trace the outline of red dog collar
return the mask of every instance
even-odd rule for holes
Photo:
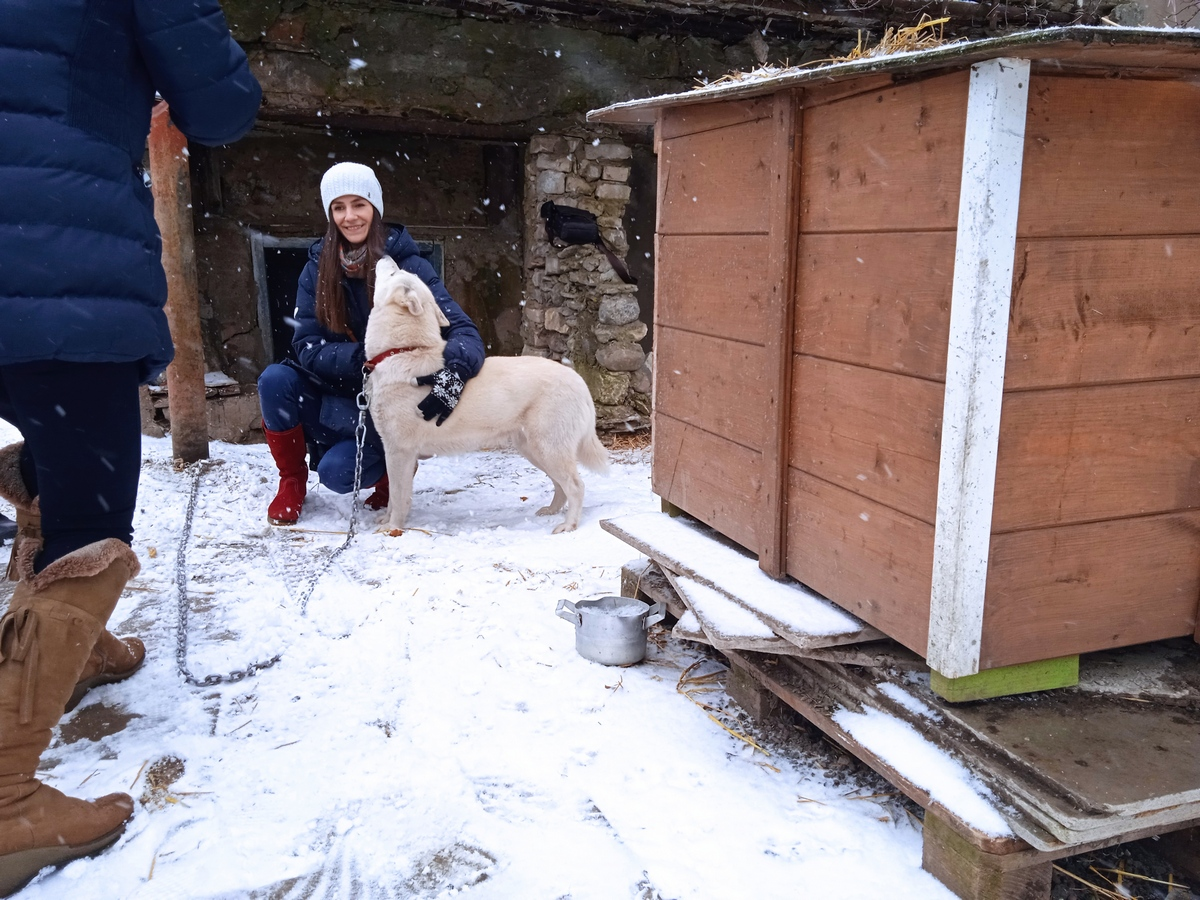
[[[377,355],[371,359],[365,362],[363,367],[365,372],[371,372],[383,361],[392,356],[402,353],[414,351],[423,348],[417,347],[402,347],[390,349]]]

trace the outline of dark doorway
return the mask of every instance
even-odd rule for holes
[[[299,278],[309,258],[309,249],[315,238],[293,238],[277,239],[263,235],[261,241],[260,316],[269,319],[270,351],[271,362],[279,363],[286,358],[296,359],[292,349],[293,319]],[[444,250],[441,241],[417,241],[421,256],[430,262],[439,278],[444,278]],[[260,321],[260,326],[266,331],[269,323]]]
[[[263,254],[273,353],[272,362],[278,363],[287,358],[296,359],[292,347],[292,319],[295,308],[298,280],[308,258],[309,251],[307,247],[263,247]]]
[[[627,262],[630,272],[638,281],[637,299],[640,307],[640,320],[648,326],[647,335],[640,341],[643,350],[648,353],[653,349],[654,293],[654,237],[656,229],[657,159],[649,145],[634,144],[629,183],[631,194],[625,213],[625,224],[629,247]]]

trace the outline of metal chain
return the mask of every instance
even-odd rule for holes
[[[191,535],[201,475],[211,467],[211,462],[206,460],[190,466],[192,478],[184,526],[176,561],[175,579],[178,603],[178,628],[176,652],[177,668],[186,683],[199,687],[235,683],[275,665],[284,657],[279,653],[265,661],[251,663],[244,669],[232,671],[224,675],[211,674],[202,678],[195,676],[187,666],[190,601],[187,592],[187,569],[186,554]],[[356,451],[352,506],[346,539],[310,577],[301,595],[300,604],[301,615],[306,616],[307,605],[318,581],[350,543],[356,533],[359,495],[361,487],[362,461],[366,430],[367,394],[367,380],[364,372],[364,387],[356,399],[359,414],[355,430]]]
[[[359,411],[355,432],[356,451],[352,506],[346,539],[310,577],[301,594],[300,604],[301,615],[306,617],[308,603],[319,579],[330,567],[335,560],[348,546],[356,534],[358,509],[359,505],[358,499],[361,486],[363,447],[365,443],[368,381],[369,374],[364,371],[364,387],[355,400]]]
[[[207,460],[191,466],[192,480],[184,527],[176,560],[175,578],[178,603],[178,628],[176,652],[177,667],[180,674],[188,684],[199,687],[238,682],[264,669],[270,668],[280,661],[282,654],[277,654],[265,662],[253,662],[244,669],[232,671],[225,675],[212,674],[200,679],[190,671],[187,665],[188,643],[188,623],[190,604],[187,592],[187,570],[186,553],[191,534],[201,475],[212,465]]]

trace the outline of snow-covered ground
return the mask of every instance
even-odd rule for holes
[[[735,898],[950,898],[951,894],[920,868],[920,827],[880,801],[850,799],[855,784],[835,784],[802,758],[766,757],[730,734],[675,689],[683,669],[703,656],[691,645],[668,639],[635,668],[605,668],[575,654],[573,626],[554,615],[556,603],[617,593],[620,567],[637,553],[599,528],[599,519],[659,508],[650,488],[648,451],[617,452],[609,477],[587,474],[583,524],[575,534],[550,535],[555,520],[532,515],[550,496],[549,481],[515,454],[488,452],[421,463],[410,527],[400,538],[374,532],[383,514],[366,512],[362,532],[323,574],[302,616],[298,601],[309,579],[344,538],[351,500],[315,488],[295,529],[272,528],[263,515],[276,483],[266,446],[211,445],[215,464],[202,476],[187,569],[191,606],[188,665],[200,678],[282,654],[279,664],[237,684],[191,688],[177,674],[176,568],[192,476],[172,468],[169,440],[146,439],[134,545],[143,566],[110,622],[115,633],[138,633],[150,648],[146,667],[128,682],[95,690],[63,724],[43,762],[45,781],[76,797],[127,790],[139,803],[123,839],[100,856],[38,877],[20,898],[516,898],[532,900]],[[0,444],[17,437],[0,422]]]

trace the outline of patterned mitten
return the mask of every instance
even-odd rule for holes
[[[441,426],[456,406],[466,383],[461,376],[452,369],[444,368],[433,374],[419,377],[415,380],[418,385],[433,386],[430,394],[418,404],[418,408],[426,421],[436,418],[436,425]]]

